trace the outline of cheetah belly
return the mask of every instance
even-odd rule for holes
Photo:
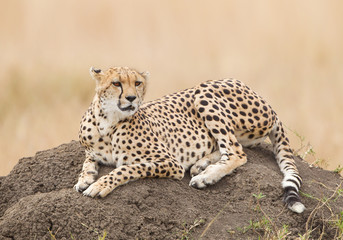
[[[198,135],[190,129],[191,134],[188,137],[184,135],[180,135],[176,142],[170,143],[171,139],[164,138],[165,145],[168,146],[169,152],[174,156],[177,161],[181,163],[183,167],[187,170],[200,159],[213,152],[217,149],[217,144],[214,138],[205,133]]]
[[[246,131],[236,131],[235,134],[238,141],[243,147],[253,147],[261,143],[266,139],[268,135],[264,136],[261,136],[250,139],[247,134],[242,134]]]

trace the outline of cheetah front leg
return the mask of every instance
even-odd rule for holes
[[[89,186],[83,193],[86,196],[94,197],[98,195],[101,197],[105,197],[117,187],[124,184],[137,179],[149,177],[164,177],[176,179],[181,180],[184,176],[184,168],[176,160],[166,159],[162,159],[157,161],[151,162],[140,163],[131,165],[125,165],[115,169],[107,175],[100,178],[94,183]]]
[[[95,181],[98,174],[98,170],[99,166],[98,167],[98,162],[94,160],[86,153],[86,159],[83,164],[82,170],[79,176],[79,178],[77,184],[75,184],[74,189],[79,192],[81,192],[84,190],[91,184]]]

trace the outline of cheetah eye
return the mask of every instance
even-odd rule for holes
[[[121,85],[121,83],[119,82],[112,82],[113,85],[117,87],[120,87]]]
[[[137,81],[135,82],[135,86],[140,86],[142,83],[143,82]]]

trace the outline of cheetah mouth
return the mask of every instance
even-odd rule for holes
[[[129,105],[129,106],[122,108],[124,107],[122,107],[118,104],[119,109],[122,111],[134,111],[135,109],[136,108],[132,105]]]

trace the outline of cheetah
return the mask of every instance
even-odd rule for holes
[[[116,188],[131,181],[146,177],[182,179],[186,170],[190,169],[191,179],[189,186],[201,189],[213,184],[247,162],[247,155],[243,152],[243,147],[253,146],[262,142],[268,137],[271,141],[276,160],[284,177],[282,184],[284,191],[284,201],[289,209],[297,213],[304,212],[305,206],[300,202],[299,191],[302,181],[295,164],[294,158],[281,122],[271,107],[267,102],[238,79],[209,80],[194,87],[143,104],[149,73],[125,67],[116,67],[103,71],[92,67],[89,72],[96,83],[94,99],[82,119],[79,134],[80,143],[85,147],[86,157],[77,183],[73,188],[87,196],[93,197],[97,196],[105,197]],[[114,170],[108,174],[97,179],[99,164],[115,166]]]

